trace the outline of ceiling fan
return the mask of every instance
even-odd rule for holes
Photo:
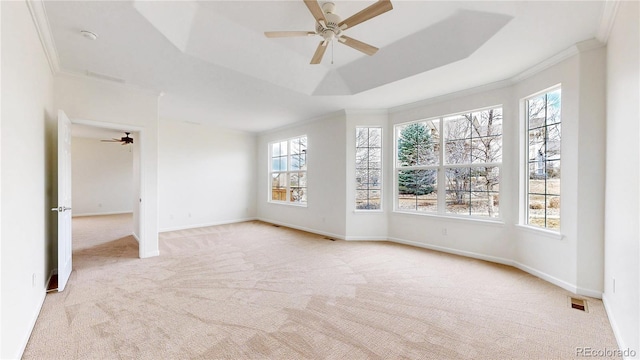
[[[113,138],[114,139],[102,140],[100,141],[105,142],[119,142],[123,144],[121,145],[133,144],[134,140],[134,139],[129,136],[130,134],[130,132],[125,132],[126,136],[119,139]]]
[[[344,32],[348,29],[393,9],[390,0],[380,0],[343,21],[335,12],[335,4],[331,2],[327,2],[320,6],[317,0],[303,0],[314,18],[316,22],[316,31],[275,31],[265,32],[265,36],[269,38],[287,37],[310,36],[318,35],[323,38],[316,50],[310,64],[319,64],[324,56],[327,46],[331,41],[336,40],[346,45],[371,56],[376,53],[379,49],[375,47],[344,35]]]

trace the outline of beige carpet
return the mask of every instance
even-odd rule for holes
[[[601,301],[588,299],[588,313],[568,307],[568,292],[514,268],[392,243],[330,241],[320,236],[258,222],[250,222],[161,234],[161,257],[137,260],[137,243],[133,238],[124,236],[131,228],[130,217],[109,217],[74,219],[74,269],[66,291],[48,295],[24,355],[24,359],[303,359],[401,359],[552,359],[576,357],[576,348],[615,349],[616,344]]]

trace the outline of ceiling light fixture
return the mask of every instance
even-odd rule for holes
[[[99,37],[98,36],[96,33],[89,31],[85,30],[81,30],[80,33],[86,38],[91,40],[95,40]]]

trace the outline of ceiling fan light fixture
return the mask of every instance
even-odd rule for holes
[[[325,14],[331,14],[335,12],[335,4],[332,2],[324,2],[321,7]]]

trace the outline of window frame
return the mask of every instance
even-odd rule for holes
[[[495,105],[433,117],[425,118],[394,124],[393,131],[394,146],[393,159],[393,211],[397,213],[441,217],[499,223],[503,223],[503,216],[501,210],[495,217],[467,214],[448,213],[446,208],[447,194],[447,181],[446,174],[448,169],[462,168],[467,169],[494,167],[498,168],[498,173],[502,175],[503,155],[500,156],[500,162],[473,162],[473,158],[470,158],[468,163],[446,163],[446,151],[447,138],[445,132],[445,128],[446,118],[452,118],[458,116],[496,109],[501,110],[502,120],[500,133],[492,136],[501,138],[502,145],[504,141],[504,107],[501,103]],[[407,166],[398,166],[398,150],[399,128],[412,124],[426,122],[438,122],[438,139],[436,145],[439,147],[436,164]],[[400,170],[436,170],[436,184],[437,205],[435,211],[403,209],[399,208],[399,174]],[[500,199],[502,191],[500,186],[496,192]],[[471,204],[468,205],[471,213]],[[470,188],[469,193],[474,193]]]
[[[529,222],[530,209],[529,198],[532,194],[530,191],[530,159],[529,118],[529,110],[528,101],[535,98],[543,95],[547,96],[551,93],[560,90],[560,120],[550,125],[560,125],[559,138],[559,154],[557,159],[545,160],[545,170],[547,162],[556,161],[560,163],[560,174],[562,174],[562,120],[563,113],[562,106],[563,102],[562,91],[562,84],[557,84],[527,96],[521,99],[520,106],[523,130],[521,131],[522,141],[522,161],[521,165],[522,181],[522,189],[520,198],[521,202],[521,214],[519,226],[533,231],[545,233],[555,237],[562,238],[562,207],[561,203],[562,181],[562,175],[560,177],[560,189],[559,194],[551,194],[547,192],[546,175],[545,178],[545,194],[540,194],[545,197],[544,211],[545,225],[543,226],[536,225]],[[556,228],[551,228],[547,226],[547,215],[548,211],[547,198],[549,196],[560,198],[560,205],[558,210],[558,214],[560,225]],[[548,138],[546,135],[546,128],[550,127],[547,123],[548,114],[545,114],[545,150],[547,147]],[[545,109],[547,106],[547,99],[545,99]],[[540,195],[537,192],[533,195]]]
[[[355,152],[354,161],[354,169],[355,173],[354,182],[355,187],[354,190],[354,212],[370,213],[383,212],[384,210],[384,135],[384,130],[382,125],[359,125],[355,127],[355,132],[354,136],[355,144],[354,148]],[[379,169],[380,173],[379,185],[379,189],[360,189],[358,186],[358,170],[359,170],[357,161],[358,151],[358,129],[367,129],[369,133],[371,129],[379,129],[380,133],[380,165]],[[358,208],[357,199],[359,189],[368,191],[376,190],[380,193],[379,202],[379,208],[375,209],[362,208]],[[369,167],[367,167],[367,174],[371,171]],[[370,135],[367,138],[367,143],[369,146],[369,141]],[[370,146],[366,147],[370,149]]]
[[[275,204],[279,204],[302,207],[307,207],[308,199],[306,194],[308,191],[308,136],[304,133],[303,135],[295,136],[284,139],[275,140],[268,143],[268,177],[267,184],[268,188],[267,195],[267,202]],[[305,192],[305,202],[291,200],[291,196],[292,188],[290,179],[292,174],[298,174],[303,172],[306,179],[306,186],[303,187]],[[305,156],[304,169],[291,169],[292,160],[292,145],[293,141],[298,140],[304,138],[306,142],[305,151],[304,149]],[[287,146],[286,163],[286,170],[273,170],[273,164],[274,155],[273,152],[273,144],[286,142]],[[273,175],[276,174],[284,174],[285,178],[285,195],[287,200],[273,200]]]

